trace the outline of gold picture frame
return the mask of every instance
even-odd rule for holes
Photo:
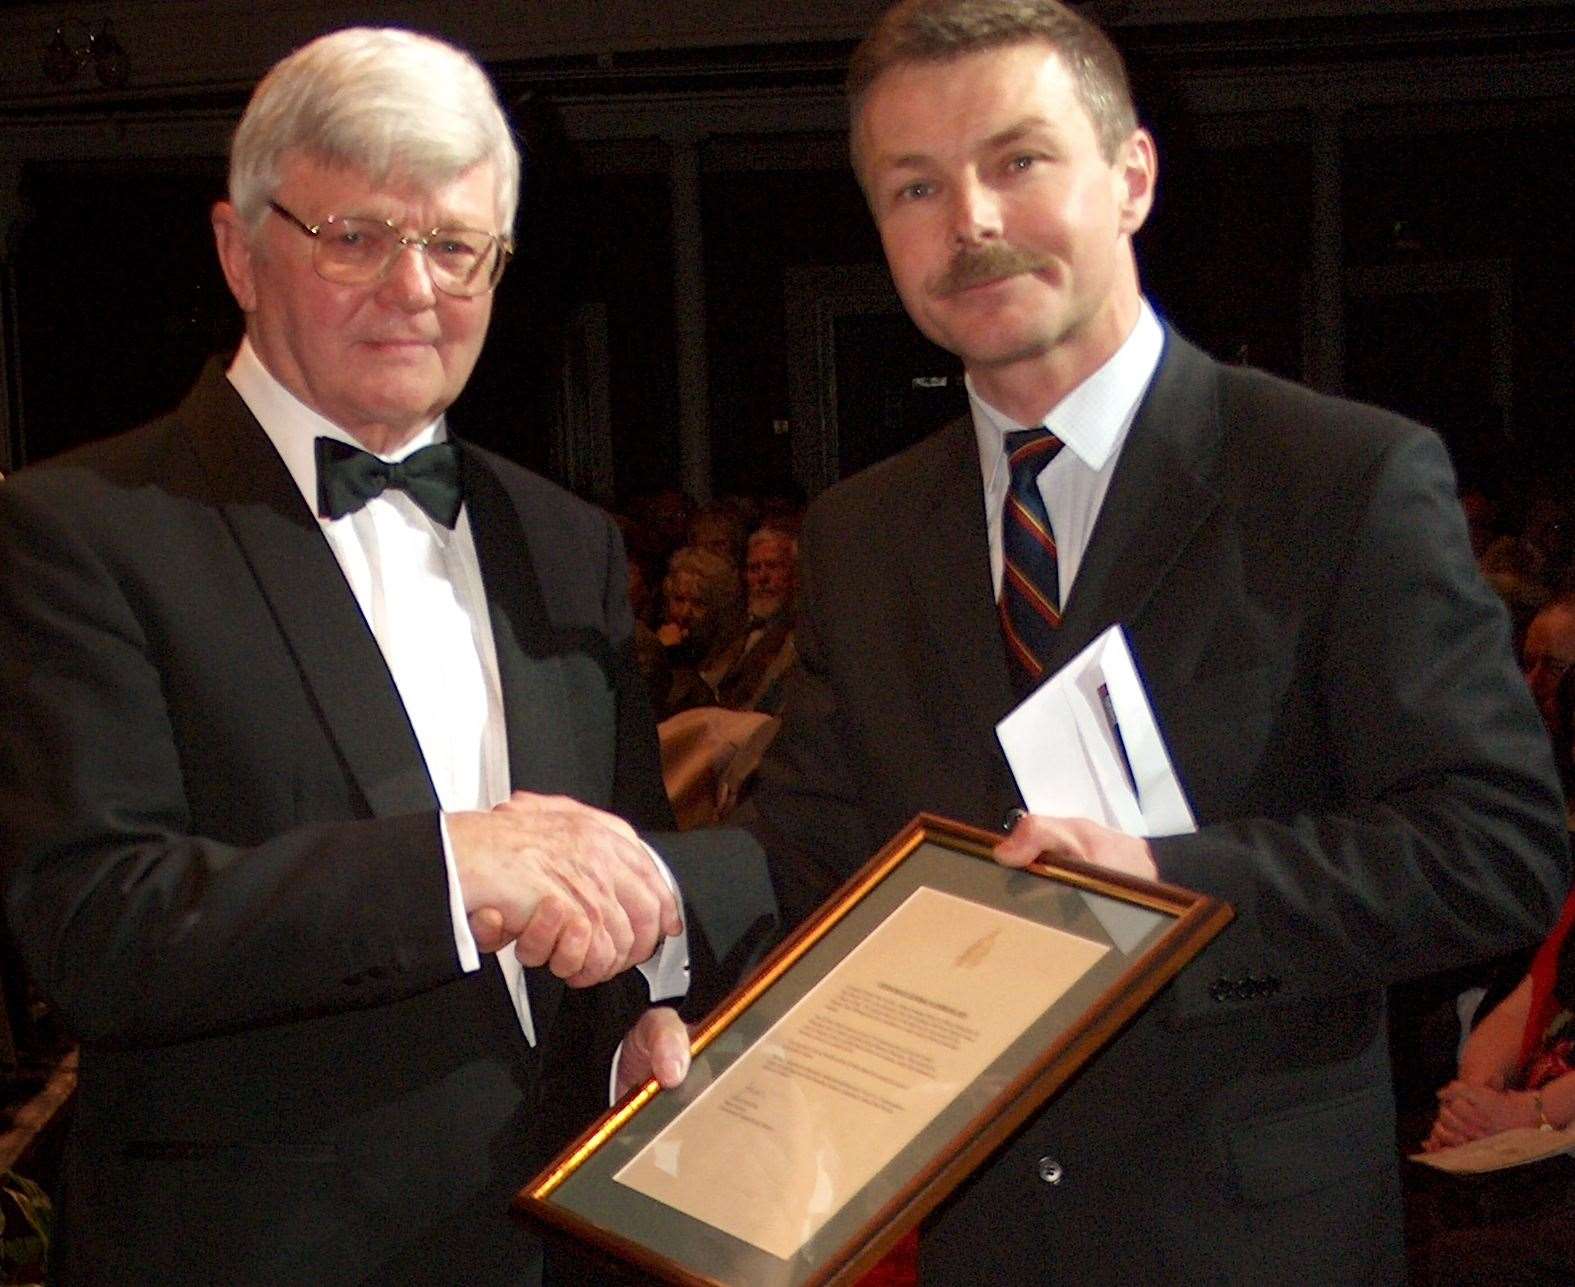
[[[997,836],[934,816],[919,815],[715,1009],[693,1034],[693,1067],[683,1086],[663,1093],[652,1081],[628,1094],[515,1197],[516,1212],[644,1279],[687,1285],[807,1287],[854,1282],[1056,1091],[1231,920],[1231,908],[1207,896],[1074,863],[1039,862],[1023,871],[990,860]]]

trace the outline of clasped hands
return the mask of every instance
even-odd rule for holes
[[[597,985],[650,957],[662,937],[678,935],[683,927],[678,901],[631,827],[622,819],[567,797],[535,795],[518,791],[491,811],[449,813],[445,818],[469,926],[480,951],[499,951],[512,941],[517,958],[526,966],[547,966],[571,987]]]
[[[518,792],[489,812],[451,813],[446,821],[470,929],[480,951],[499,951],[513,940],[515,954],[524,966],[547,966],[571,987],[598,984],[651,957],[661,937],[679,934],[684,929],[677,899],[631,827],[618,817],[569,798]],[[667,1089],[680,1084],[689,1070],[689,1032],[674,1009],[659,1006],[645,1012],[619,1048],[615,1083],[619,1094],[653,1076]]]
[[[1530,1091],[1507,1090],[1500,1084],[1469,1082],[1456,1079],[1438,1090],[1439,1108],[1432,1130],[1422,1146],[1428,1153],[1520,1127],[1536,1127],[1542,1122],[1534,1093]]]

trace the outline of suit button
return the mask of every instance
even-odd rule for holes
[[[1062,1181],[1064,1174],[1063,1167],[1056,1158],[1046,1155],[1038,1159],[1037,1170],[1040,1179],[1047,1184],[1056,1185]]]

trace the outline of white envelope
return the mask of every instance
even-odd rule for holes
[[[997,724],[997,734],[1024,800],[1032,812],[1054,816],[1086,817],[1133,836],[1151,837],[1196,831],[1196,822],[1176,776],[1121,627],[1112,626]]]

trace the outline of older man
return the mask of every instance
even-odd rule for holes
[[[55,1270],[62,1282],[518,1282],[534,1272],[535,1244],[508,1219],[507,1200],[545,1154],[605,1102],[615,1045],[644,1005],[645,982],[624,970],[682,927],[672,890],[621,815],[646,825],[667,821],[649,708],[627,656],[631,625],[621,544],[607,518],[536,477],[448,438],[443,417],[475,365],[510,247],[520,165],[508,127],[482,70],[457,50],[410,32],[351,30],[321,38],[281,62],[259,86],[233,140],[229,198],[212,212],[218,251],[247,329],[232,363],[208,369],[178,412],[146,428],[15,476],[0,493],[0,831],[10,923],[32,969],[83,1042],[80,1090],[66,1156]],[[649,1011],[625,1046],[619,1079],[682,1076],[687,1049],[672,1011]],[[681,944],[671,939],[651,973],[681,973]]]
[[[702,667],[702,674],[711,688],[716,705],[735,710],[779,712],[782,699],[782,682],[796,660],[793,632],[797,545],[791,533],[764,527],[749,535],[744,568],[748,618]]]
[[[763,527],[750,534],[747,542],[745,566],[745,583],[749,614],[752,622],[764,622],[784,612],[790,612],[796,586],[797,542],[792,534],[775,528]]]
[[[939,1283],[1377,1283],[1403,1280],[1383,984],[1530,942],[1553,920],[1568,874],[1561,813],[1542,730],[1513,666],[1504,613],[1474,567],[1444,451],[1435,436],[1401,419],[1212,361],[1158,321],[1140,291],[1132,243],[1154,200],[1156,145],[1136,122],[1120,57],[1097,28],[1054,0],[908,0],[889,11],[854,57],[850,78],[853,156],[902,301],[921,330],[964,360],[973,414],[821,497],[804,522],[800,672],[755,795],[756,827],[775,863],[780,893],[808,906],[921,808],[993,827],[1019,802],[993,726],[1031,688],[1113,624],[1124,625],[1197,820],[1197,833],[1136,840],[1080,818],[1026,817],[997,851],[1011,865],[1048,853],[1193,887],[1229,901],[1237,917],[1218,940],[940,1209],[921,1247],[921,1277]]]

